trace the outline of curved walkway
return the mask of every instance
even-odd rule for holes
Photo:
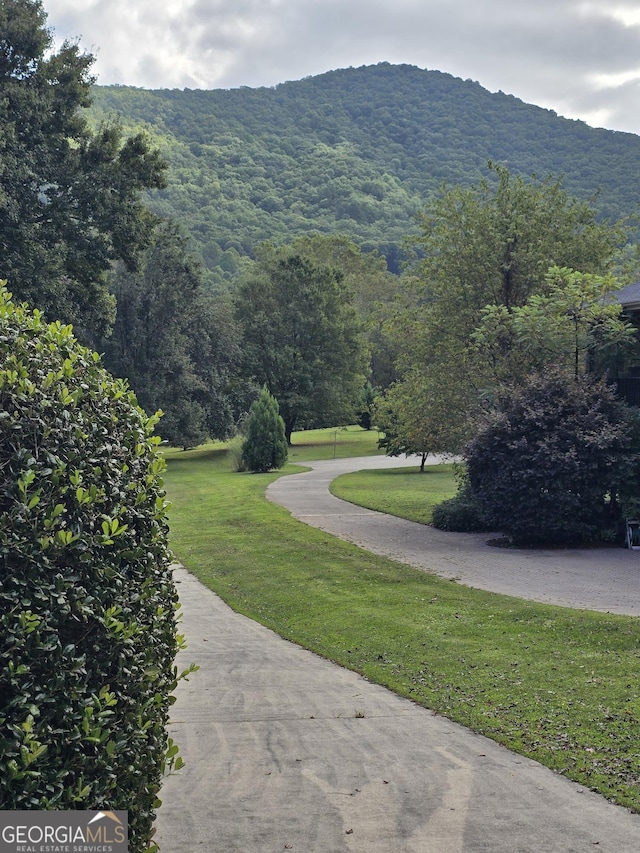
[[[195,660],[200,669],[178,685],[169,731],[179,745],[186,767],[164,781],[156,828],[162,853],[274,853],[496,853],[636,853],[640,848],[640,816],[617,806],[552,771],[297,646],[234,611],[184,569],[174,571],[183,608],[181,628],[189,647],[178,654],[179,670]],[[355,541],[368,538],[363,510],[326,499],[327,484],[345,463],[317,463],[314,473],[281,478],[269,496],[281,501],[292,483],[296,488],[285,497],[305,521],[325,519],[337,534],[346,535],[345,524],[359,522],[349,536]],[[429,566],[436,566],[436,553],[442,573],[470,581],[471,555],[485,553],[481,538],[448,537],[449,548],[431,538]],[[620,586],[635,584],[634,602],[640,577],[640,552],[616,552],[612,573]],[[385,548],[398,559],[413,535],[406,528],[384,527],[386,517],[373,513],[372,528],[382,526]],[[605,590],[594,594],[580,569],[588,560],[576,560],[578,578],[562,598],[580,597],[595,607]],[[489,567],[503,557],[492,548],[485,560],[484,579],[500,587]],[[555,565],[548,578],[563,568],[552,555],[537,555],[538,565]],[[399,464],[377,458],[363,464]],[[609,556],[599,564],[610,575]],[[626,581],[625,566],[634,568]]]
[[[194,660],[201,668],[178,686],[169,729],[186,763],[184,770],[165,779],[155,828],[162,853],[503,853],[637,853],[640,848],[640,817],[550,770],[299,647],[232,610],[183,568],[175,569],[184,616],[180,627],[189,647],[178,655],[179,669]]]
[[[522,550],[497,548],[486,544],[490,535],[451,533],[362,508],[334,497],[329,491],[329,483],[341,474],[358,470],[386,467],[416,466],[415,459],[378,457],[308,462],[312,470],[279,478],[268,487],[267,498],[287,508],[295,518],[376,553],[459,582],[465,585],[521,598],[573,608],[640,616],[640,552],[621,548],[605,548],[554,550]],[[432,465],[440,459],[435,457],[429,460]]]

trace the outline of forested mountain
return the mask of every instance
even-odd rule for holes
[[[592,128],[501,93],[491,94],[477,83],[438,72],[384,64],[340,70],[270,88],[223,90],[145,90],[127,87],[95,87],[91,121],[100,121],[117,113],[126,129],[145,127],[170,163],[169,187],[149,194],[150,206],[159,213],[176,218],[188,229],[216,287],[225,285],[261,241],[285,242],[294,236],[315,231],[347,234],[365,248],[378,248],[386,256],[391,269],[397,268],[403,238],[414,231],[414,217],[442,183],[470,185],[490,176],[487,161],[506,165],[513,174],[562,177],[568,193],[586,200],[598,196],[593,204],[601,217],[616,218],[637,213],[640,200],[640,136]]]

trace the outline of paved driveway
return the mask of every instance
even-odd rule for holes
[[[162,853],[491,853],[637,853],[640,849],[640,816],[612,804],[555,773],[283,639],[262,626],[233,611],[181,567],[175,571],[185,616],[181,627],[189,646],[180,656],[180,666],[196,660],[201,669],[179,685],[170,728],[187,766],[165,781],[156,827]]]
[[[201,669],[179,685],[170,727],[187,767],[165,781],[156,827],[162,853],[437,853],[637,853],[640,849],[640,816],[616,806],[551,771],[295,645],[232,610],[182,568],[175,569],[184,614],[181,628],[189,647],[179,655],[179,668],[194,660]],[[271,499],[286,502],[301,519],[369,546],[376,527],[382,531],[380,548],[397,559],[408,557],[405,548],[419,532],[411,562],[428,553],[427,567],[474,585],[497,589],[525,567],[528,581],[511,581],[510,592],[533,594],[537,588],[533,576],[541,568],[547,574],[540,598],[637,613],[640,552],[612,551],[592,562],[591,554],[518,554],[517,572],[513,568],[514,556],[484,547],[482,537],[441,536],[418,525],[405,526],[326,497],[327,484],[346,464],[319,462],[311,473],[282,478],[269,490]],[[605,601],[607,584],[590,577],[597,567],[615,579],[616,595]],[[375,459],[363,464],[399,464],[400,460]],[[571,580],[552,579],[572,566]]]
[[[505,549],[487,545],[488,534],[450,533],[361,508],[338,499],[329,493],[329,483],[342,473],[370,468],[418,465],[414,459],[379,457],[365,457],[356,459],[334,460],[308,463],[313,470],[280,478],[268,487],[267,498],[288,508],[295,518],[381,555],[392,558],[469,586],[541,602],[576,608],[640,616],[640,552],[621,548],[605,548],[554,550],[527,550]]]

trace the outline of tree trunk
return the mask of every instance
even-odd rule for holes
[[[291,442],[292,434],[295,423],[285,419],[285,436],[287,444],[290,448]]]

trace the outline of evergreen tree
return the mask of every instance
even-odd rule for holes
[[[244,463],[249,470],[255,472],[266,472],[273,469],[281,468],[287,460],[288,450],[284,422],[279,413],[278,401],[269,392],[265,386],[256,401],[252,404],[246,424],[246,436],[242,453]]]
[[[172,574],[159,439],[152,435],[155,419],[145,417],[125,381],[113,379],[104,369],[97,354],[79,345],[68,327],[44,322],[40,316],[12,303],[0,281],[0,547],[0,807],[4,810],[57,809],[129,809],[129,851],[137,853],[149,852],[158,794],[164,771],[181,765],[166,728],[178,676],[174,662],[180,643],[176,631],[177,596]]]

